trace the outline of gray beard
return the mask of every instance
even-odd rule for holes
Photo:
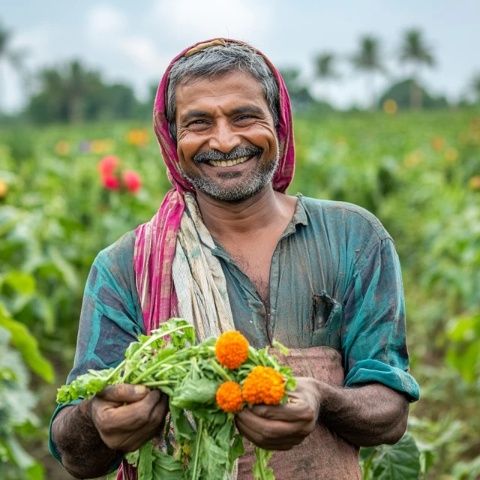
[[[278,166],[279,162],[278,155],[275,161],[256,169],[250,176],[239,183],[231,187],[225,187],[209,178],[201,177],[193,178],[183,173],[183,176],[193,185],[195,189],[211,197],[216,200],[227,202],[239,202],[252,197],[264,188],[267,184],[271,182]],[[230,176],[225,176],[225,178],[234,178],[235,174]]]

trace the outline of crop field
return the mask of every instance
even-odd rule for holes
[[[408,341],[412,372],[421,385],[422,399],[411,407],[409,432],[414,437],[419,466],[418,478],[469,480],[480,478],[480,379],[480,110],[464,110],[406,113],[385,112],[298,116],[295,129],[297,159],[295,179],[288,192],[355,203],[375,213],[394,238],[401,261],[407,305]],[[67,477],[47,452],[48,419],[54,407],[56,388],[63,384],[73,359],[82,292],[91,263],[98,251],[153,215],[169,185],[154,134],[149,124],[116,123],[34,128],[11,126],[0,131],[0,478],[7,480],[59,480]],[[389,449],[363,452],[365,478],[401,478],[374,469],[383,461],[388,461]],[[110,174],[109,163],[115,166],[116,175]]]

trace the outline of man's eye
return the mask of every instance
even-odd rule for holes
[[[255,118],[252,114],[243,114],[236,117],[236,121],[240,122],[244,122],[252,120]]]
[[[187,126],[190,126],[203,125],[207,123],[205,119],[196,119],[189,122]]]

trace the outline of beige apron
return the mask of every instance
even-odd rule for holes
[[[350,444],[323,425],[319,423],[315,430],[300,444],[287,451],[280,451],[274,452],[270,464],[274,471],[277,480],[349,480],[362,479],[358,459],[358,448]],[[308,376],[333,385],[342,386],[344,378],[341,355],[334,349],[327,347],[314,347],[302,349],[290,349],[288,357],[281,357],[281,361],[289,365],[296,376]],[[252,479],[252,466],[254,458],[253,447],[249,442],[245,441],[247,454],[239,459],[238,468],[238,480]]]

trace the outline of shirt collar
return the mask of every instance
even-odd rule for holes
[[[291,220],[287,226],[285,230],[279,239],[279,241],[287,237],[296,232],[298,226],[302,225],[306,227],[309,223],[303,200],[303,195],[299,193],[295,196],[297,197],[297,202],[294,214]],[[220,257],[228,261],[233,261],[227,251],[220,245],[215,242],[215,247],[211,249],[213,255]]]

